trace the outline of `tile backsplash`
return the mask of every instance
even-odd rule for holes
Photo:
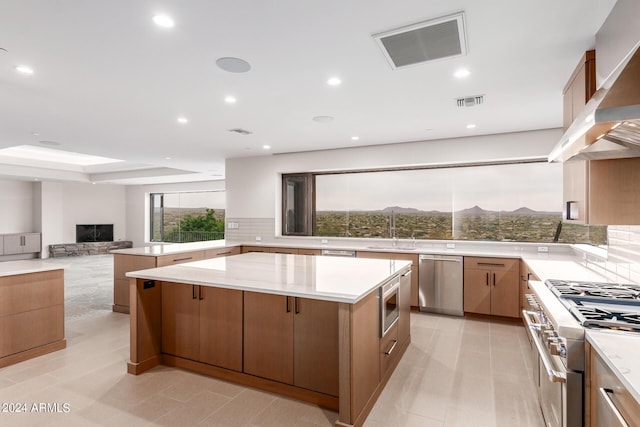
[[[225,234],[225,239],[229,240],[250,242],[255,241],[258,236],[263,241],[270,241],[274,239],[275,235],[275,218],[225,218],[226,227]],[[233,228],[229,227],[233,224]]]
[[[591,270],[595,271],[613,281],[636,283],[640,283],[640,226],[608,226],[608,245],[606,258],[596,255],[589,254],[585,256],[585,266]]]

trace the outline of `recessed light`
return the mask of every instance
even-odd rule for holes
[[[332,78],[328,79],[327,84],[331,86],[337,86],[341,84],[342,82],[340,78],[336,77],[330,77]]]
[[[16,71],[26,75],[30,75],[34,74],[34,70],[30,67],[26,65],[20,65],[15,67]]]
[[[263,145],[263,149],[266,150],[268,150],[272,147],[269,145]]]
[[[236,99],[234,96],[226,96],[224,99],[226,103],[231,103],[229,104],[236,103],[237,100]]]
[[[312,120],[321,123],[328,123],[334,120],[334,118],[330,116],[316,116],[312,118]]]
[[[352,135],[351,140],[356,141],[360,140],[359,139],[359,137],[357,136],[353,136]]]
[[[182,117],[182,116],[177,118],[178,123],[182,124],[186,124],[188,123],[188,119],[186,117]]]
[[[34,131],[30,133],[32,134],[30,135],[34,136],[38,136],[41,134],[38,132]]]
[[[468,129],[472,129],[476,128],[476,124],[469,124],[465,127]]]
[[[56,141],[42,140],[37,142],[43,145],[52,146],[57,146],[61,145],[61,143]]]
[[[225,71],[236,73],[241,73],[248,72],[251,68],[250,64],[246,61],[239,58],[229,57],[223,57],[216,60],[216,65],[220,68]]]
[[[172,18],[167,15],[163,15],[161,14],[153,16],[153,20],[155,24],[161,27],[166,28],[172,28],[176,25],[175,24]]]
[[[163,159],[167,160],[171,160],[173,158],[171,157],[166,157]]]
[[[455,77],[460,79],[468,77],[471,74],[469,70],[465,68],[460,68],[462,69],[458,69],[454,74],[454,78]]]

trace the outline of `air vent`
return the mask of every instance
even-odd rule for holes
[[[477,95],[475,96],[471,96],[467,97],[459,98],[456,99],[457,105],[459,107],[472,107],[483,103],[484,99],[484,95]]]
[[[241,128],[236,128],[232,129],[229,129],[229,132],[232,132],[237,133],[243,135],[248,135],[252,134],[252,132]]]
[[[426,62],[467,55],[467,45],[465,33],[464,11],[455,14],[418,23],[397,29],[373,35],[380,48],[393,69],[401,68]]]

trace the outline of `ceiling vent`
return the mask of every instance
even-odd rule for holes
[[[473,96],[458,98],[456,100],[458,108],[459,107],[472,107],[483,103],[484,101],[484,95],[475,95],[477,96]]]
[[[232,129],[229,129],[229,132],[232,132],[237,133],[243,135],[248,135],[252,134],[252,132],[241,128],[236,128]]]
[[[408,26],[378,34],[372,36],[380,47],[383,53],[393,69],[401,68],[426,62],[467,55],[467,46],[465,28],[464,11],[454,14],[418,23]]]

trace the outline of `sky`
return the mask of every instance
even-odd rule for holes
[[[316,207],[317,211],[330,210],[380,210],[391,205],[428,211],[433,210],[448,212],[469,208],[477,205],[486,210],[500,210],[511,211],[524,206],[539,211],[562,212],[562,165],[558,163],[543,163],[462,167],[452,168],[325,175],[316,176]]]

